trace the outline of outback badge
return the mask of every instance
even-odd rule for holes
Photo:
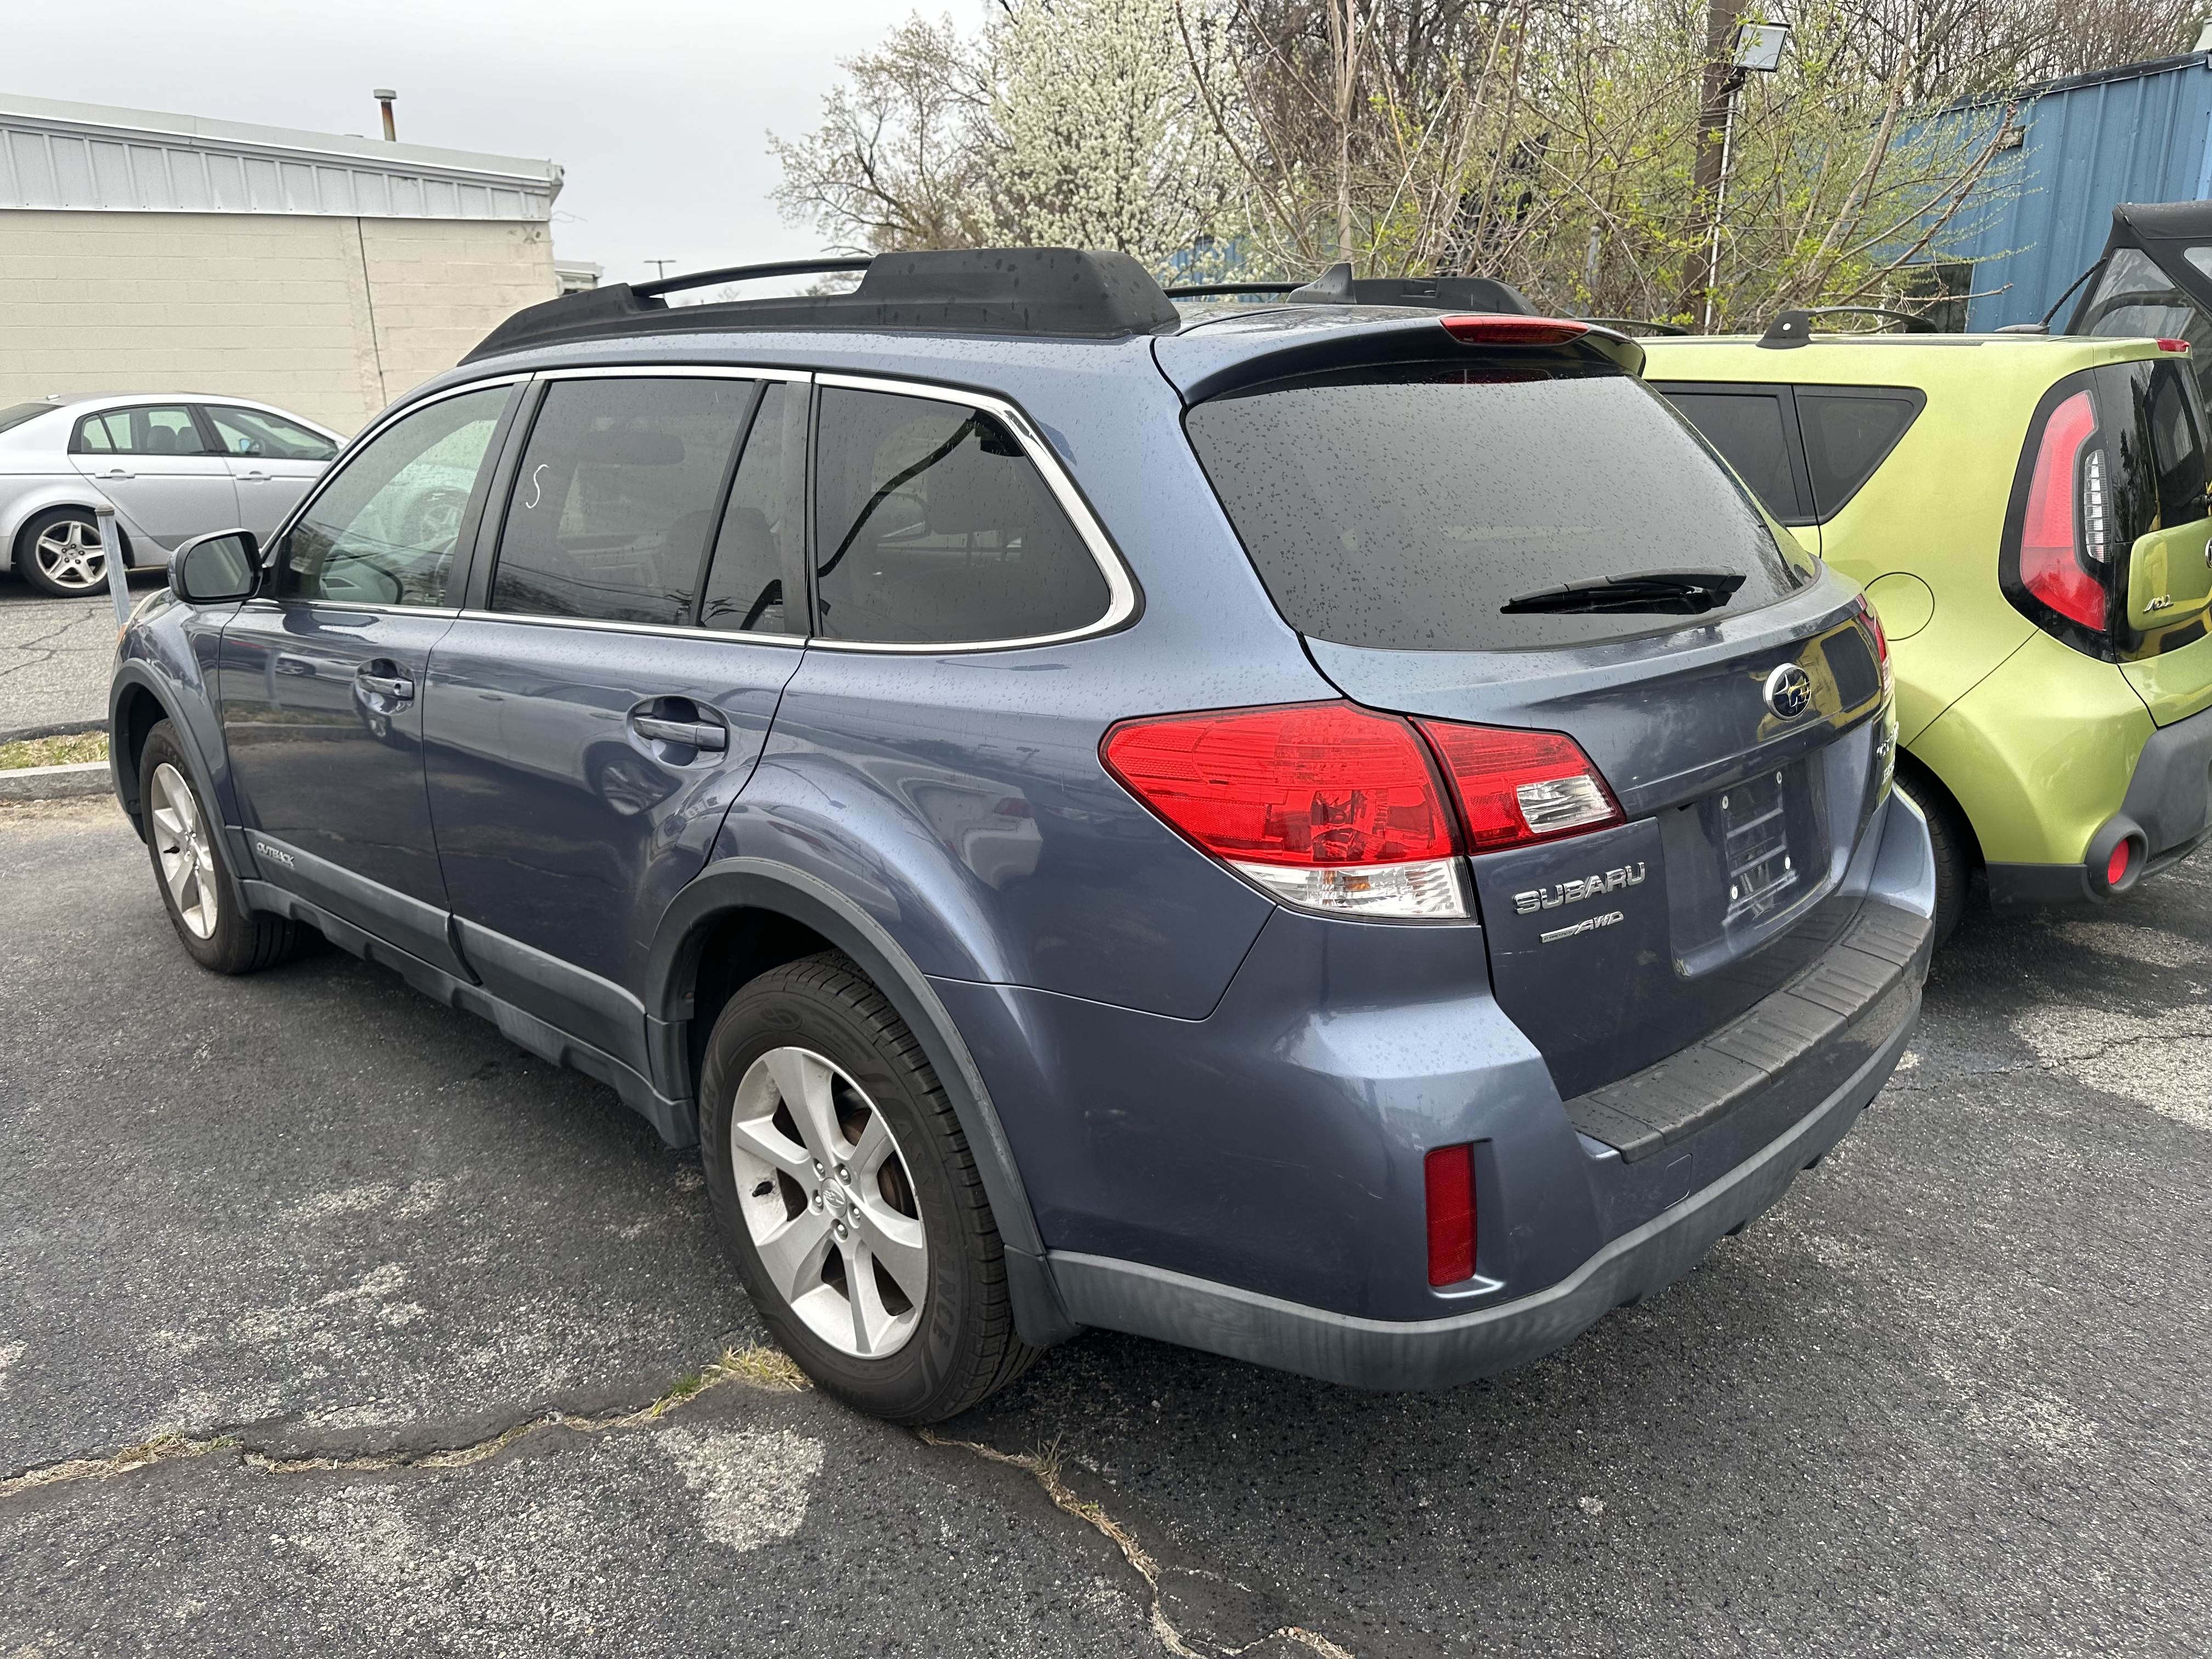
[[[1812,707],[1814,690],[1812,679],[1803,668],[1794,663],[1785,663],[1775,668],[1766,678],[1763,690],[1764,700],[1774,714],[1784,720],[1795,720]]]

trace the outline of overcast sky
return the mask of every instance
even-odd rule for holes
[[[553,212],[556,257],[604,264],[607,281],[649,278],[649,258],[674,259],[677,270],[804,256],[821,250],[813,228],[783,224],[769,196],[779,175],[764,135],[794,137],[813,126],[840,60],[868,49],[916,8],[916,0],[0,0],[0,91],[341,133],[380,134],[373,88],[396,88],[398,137],[410,142],[559,161],[567,179]],[[971,27],[981,20],[980,0],[925,0],[921,9]]]

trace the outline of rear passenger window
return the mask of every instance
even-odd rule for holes
[[[1036,470],[1004,426],[988,412],[949,402],[831,386],[820,393],[816,507],[817,586],[822,636],[838,640],[927,644],[1012,641],[1067,633],[1100,620],[1110,599],[1105,577]]]
[[[767,386],[747,439],[720,526],[700,614],[701,625],[720,630],[782,634],[806,633],[803,551],[804,458],[807,387],[773,382]]]
[[[1902,390],[1798,386],[1796,406],[1816,511],[1823,520],[1835,514],[1870,477],[1915,419],[1923,401],[1918,394]]]
[[[489,599],[492,611],[610,620],[676,624],[690,618],[728,469],[758,389],[750,380],[715,377],[560,379],[548,386],[512,486]]]
[[[87,417],[80,423],[74,448],[80,453],[115,453],[144,454],[203,454],[208,453],[191,410],[184,406],[153,406],[117,410]]]
[[[1793,441],[1783,407],[1786,387],[1770,392],[1675,392],[1663,386],[1660,388],[1729,463],[1772,514],[1786,522],[1806,522],[1812,518],[1811,504],[1802,497],[1790,450]]]

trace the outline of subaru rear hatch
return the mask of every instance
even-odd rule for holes
[[[1270,596],[1328,678],[1355,702],[1418,720],[1463,803],[1474,890],[1498,1000],[1543,1054],[1563,1097],[1583,1096],[1697,1043],[1804,970],[1850,927],[1863,884],[1850,871],[1887,784],[1893,732],[1879,634],[1853,588],[1790,546],[1694,432],[1639,380],[1633,343],[1565,324],[1547,337],[1534,319],[1282,312],[1197,328],[1158,343],[1162,368],[1185,394],[1188,436]]]

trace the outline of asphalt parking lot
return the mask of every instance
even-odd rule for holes
[[[64,729],[74,730],[104,721],[116,640],[113,602],[106,590],[85,598],[59,599],[40,595],[13,574],[0,574],[0,742]],[[131,585],[134,600],[166,582],[165,570],[135,572]]]
[[[712,1237],[695,1154],[668,1152],[609,1094],[332,950],[254,979],[207,976],[173,943],[138,844],[107,801],[0,809],[0,1654],[443,1653],[1656,1655],[2200,1654],[2212,1649],[2212,868],[2204,860],[2090,918],[1970,921],[1937,967],[1909,1065],[1833,1157],[1686,1279],[1521,1373],[1439,1395],[1371,1396],[1103,1333],[1056,1348],[1007,1394],[931,1439],[863,1419],[786,1380]]]

